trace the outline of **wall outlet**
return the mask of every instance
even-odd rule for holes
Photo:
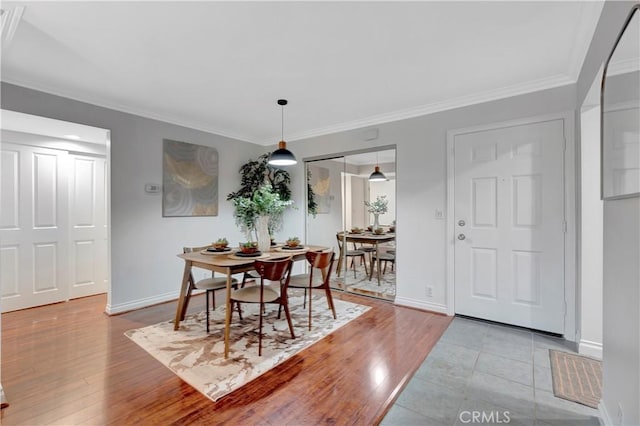
[[[617,421],[616,424],[621,425],[625,424],[624,423],[624,416],[623,409],[621,403],[618,403],[617,417]]]
[[[433,297],[433,287],[431,286],[427,286],[426,289],[426,296],[430,298]]]

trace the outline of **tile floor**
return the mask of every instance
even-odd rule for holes
[[[598,410],[555,397],[552,390],[552,382],[548,349],[558,349],[569,352],[575,352],[573,345],[562,339],[522,329],[456,317],[396,401],[381,423],[385,426],[437,425],[452,426],[484,424],[539,425],[600,425]]]

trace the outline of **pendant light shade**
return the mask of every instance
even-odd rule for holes
[[[280,99],[276,102],[282,107],[282,112],[281,116],[282,120],[282,130],[281,139],[278,145],[278,149],[271,153],[268,164],[278,166],[285,166],[297,164],[297,161],[293,153],[286,148],[286,143],[284,140],[284,106],[287,105],[288,101],[284,99]]]
[[[385,175],[381,172],[379,166],[375,166],[374,172],[369,176],[369,181],[386,181],[387,179]]]
[[[374,171],[369,177],[368,181],[386,181],[388,180],[384,174],[380,171],[380,168],[378,162],[378,154],[376,151],[376,165]]]

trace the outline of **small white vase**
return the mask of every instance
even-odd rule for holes
[[[268,227],[269,221],[269,216],[263,215],[256,218],[256,229],[258,241],[258,250],[264,253],[269,251],[271,246],[271,238]]]
[[[374,222],[372,228],[374,231],[380,227],[379,222],[379,214],[375,214],[374,212]]]

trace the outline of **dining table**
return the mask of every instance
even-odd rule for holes
[[[353,243],[373,245],[376,257],[377,282],[379,286],[381,283],[380,265],[381,261],[379,253],[379,244],[395,241],[395,233],[389,232],[384,232],[380,234],[369,231],[363,231],[361,232],[338,232],[338,237],[344,240],[346,247],[346,243]],[[369,276],[369,280],[373,279],[373,266],[372,264]],[[338,267],[340,267],[341,263],[340,261]],[[343,252],[340,257],[342,259]]]
[[[188,282],[193,279],[192,274],[193,268],[200,268],[226,275],[226,308],[224,338],[224,357],[228,358],[231,316],[232,311],[230,297],[232,289],[232,275],[247,272],[254,269],[253,265],[256,259],[265,260],[275,260],[289,257],[296,261],[305,260],[307,251],[320,251],[327,250],[327,247],[305,245],[298,249],[285,250],[282,246],[273,247],[268,253],[264,253],[258,257],[239,257],[234,249],[227,253],[212,252],[205,250],[199,252],[181,253],[176,256],[184,260],[184,268],[174,324],[174,330],[179,330],[180,322],[184,320],[191,296],[192,287]]]

